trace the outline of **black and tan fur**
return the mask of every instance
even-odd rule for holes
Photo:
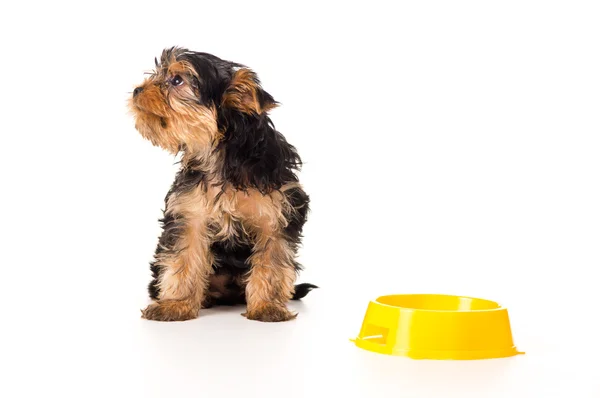
[[[302,298],[315,286],[310,284],[295,285],[297,274],[302,268],[296,257],[309,207],[309,199],[295,173],[301,167],[301,160],[296,150],[275,128],[267,112],[279,104],[262,87],[255,73],[243,65],[223,60],[210,54],[189,51],[180,47],[164,50],[160,60],[155,60],[156,69],[134,92],[129,102],[136,128],[144,138],[174,154],[181,154],[181,167],[165,199],[164,216],[161,221],[163,231],[157,246],[151,268],[153,279],[148,288],[150,297],[155,301],[142,311],[143,318],[162,321],[178,321],[196,318],[200,310],[215,305],[247,304],[244,315],[249,319],[268,322],[291,320],[297,316],[287,309],[288,300]]]

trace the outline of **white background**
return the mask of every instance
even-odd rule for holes
[[[596,1],[471,1],[262,3],[256,2],[40,2],[4,4],[0,8],[1,196],[2,216],[0,396],[6,397],[189,397],[193,396],[302,397],[340,396],[423,397],[600,397],[598,362],[600,331],[598,297],[600,170],[600,10]],[[158,235],[163,198],[177,169],[172,156],[142,140],[127,113],[126,100],[163,48],[175,44],[250,65],[282,107],[272,113],[275,124],[298,149],[306,164],[300,176],[313,201],[300,259],[306,268],[300,279],[322,287],[292,307],[301,313],[293,323],[262,324],[240,317],[243,308],[205,310],[197,320],[180,323],[160,323],[140,320],[140,311],[147,303],[148,266]],[[381,294],[411,292],[462,294],[496,300],[509,309],[515,341],[527,355],[502,360],[455,362],[415,361],[363,352],[348,341],[358,333],[367,303]]]

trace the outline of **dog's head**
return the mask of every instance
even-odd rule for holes
[[[224,60],[207,53],[190,51],[183,48],[174,47],[163,51],[159,61],[155,57],[155,70],[133,92],[129,105],[135,119],[135,125],[140,134],[151,142],[174,154],[184,151],[189,154],[221,150],[224,159],[222,175],[237,187],[263,187],[279,185],[287,180],[296,180],[290,173],[302,164],[293,146],[289,145],[280,133],[275,131],[267,112],[279,105],[272,96],[262,88],[257,75],[244,65]]]

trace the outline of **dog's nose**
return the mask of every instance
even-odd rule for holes
[[[142,87],[138,87],[134,89],[133,93],[133,97],[135,97],[143,91],[143,88]]]

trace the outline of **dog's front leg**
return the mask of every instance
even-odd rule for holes
[[[142,318],[160,321],[182,321],[192,319],[197,317],[207,290],[209,277],[212,270],[213,259],[211,251],[206,219],[199,217],[179,217],[170,215],[166,217],[162,236],[157,249],[156,260],[152,266],[155,273],[155,278],[150,287],[156,302],[150,305],[142,311]]]
[[[250,257],[251,268],[248,276],[246,289],[247,311],[243,315],[250,319],[265,322],[277,322],[291,320],[297,316],[287,309],[286,303],[292,298],[296,276],[294,264],[294,252],[289,243],[283,236],[269,228],[263,228],[258,233],[252,256]]]

